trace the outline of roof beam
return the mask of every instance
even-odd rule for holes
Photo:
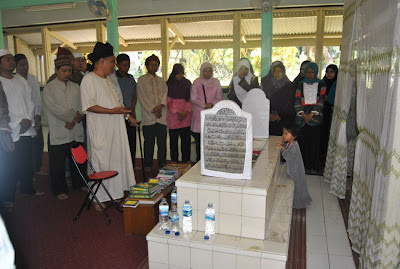
[[[75,50],[77,49],[77,46],[72,42],[66,38],[57,33],[58,32],[51,31],[50,34],[52,36],[71,48]]]
[[[247,43],[247,40],[245,32],[243,27],[241,24],[241,38],[243,43]]]
[[[122,46],[127,47],[128,45],[125,39],[123,39],[119,34],[119,42]]]
[[[172,49],[178,40],[178,38],[176,35],[169,47],[170,51]]]
[[[22,1],[1,1],[0,5],[0,9],[7,9],[22,8],[32,6],[49,5],[56,4],[69,3],[73,2],[75,3],[86,2],[86,0],[41,0],[29,1],[26,0]]]
[[[177,30],[175,26],[169,23],[168,24],[168,29],[171,33],[177,37],[179,42],[183,45],[187,44],[185,39],[181,33],[181,32]]]

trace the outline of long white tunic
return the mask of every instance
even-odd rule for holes
[[[3,89],[7,98],[8,103],[10,120],[11,120],[9,124],[12,130],[12,138],[15,143],[20,139],[20,136],[36,136],[36,131],[32,128],[28,129],[24,134],[20,134],[20,123],[23,119],[27,119],[31,121],[34,127],[34,110],[35,108],[31,98],[31,91],[25,79],[15,76],[11,79],[0,76],[0,81],[3,85]]]
[[[56,78],[46,85],[43,92],[43,96],[47,109],[47,113],[50,137],[50,145],[60,145],[69,143],[73,141],[80,142],[84,142],[84,131],[82,122],[76,123],[71,131],[65,127],[66,122],[73,122],[76,113],[78,110],[82,114],[80,91],[79,85],[73,82],[69,81],[66,84],[62,81]]]
[[[109,78],[102,78],[93,72],[91,72],[84,77],[81,84],[81,93],[82,111],[86,114],[87,124],[87,133],[88,155],[96,171],[114,170],[118,171],[119,175],[103,182],[114,199],[122,198],[124,194],[124,190],[129,190],[129,187],[136,184],[132,163],[124,118],[123,114],[103,114],[90,112],[86,109],[96,105],[106,108],[112,109],[123,104],[121,91],[118,85]],[[101,203],[110,199],[101,187],[97,195]]]

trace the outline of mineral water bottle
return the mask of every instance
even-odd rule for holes
[[[166,198],[162,198],[161,202],[159,205],[159,216],[160,226],[160,230],[169,230],[168,215],[169,210],[169,206],[166,200]]]
[[[172,208],[169,219],[170,219],[170,227],[172,232],[176,232],[179,231],[179,215],[176,206],[172,206]]]
[[[188,233],[192,232],[192,207],[189,201],[190,200],[186,200],[184,205],[183,208],[183,231],[184,233]]]
[[[215,234],[215,211],[212,203],[208,203],[208,207],[205,212],[205,236],[211,236]]]
[[[171,193],[171,208],[174,208],[172,207],[177,206],[177,187],[174,187],[173,191]]]

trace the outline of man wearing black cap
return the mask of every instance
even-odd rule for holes
[[[152,166],[155,140],[157,137],[157,145],[158,149],[157,156],[159,169],[166,164],[166,138],[167,134],[166,119],[166,108],[168,88],[164,80],[156,75],[160,62],[159,58],[153,54],[145,60],[145,63],[148,73],[140,77],[137,84],[138,97],[141,104],[141,111],[143,128],[144,142],[144,160],[145,170],[150,171]]]
[[[57,57],[54,61],[56,78],[47,84],[44,89],[43,96],[47,109],[47,113],[49,128],[49,152],[51,187],[53,194],[60,200],[67,199],[68,187],[65,176],[65,160],[68,159],[72,181],[72,185],[74,189],[82,188],[84,184],[72,160],[70,148],[71,143],[83,143],[84,137],[82,122],[83,114],[82,114],[79,85],[69,80],[72,73],[72,61],[69,56],[59,52]]]
[[[46,172],[40,171],[42,160],[44,142],[41,123],[42,108],[42,104],[40,92],[40,87],[37,78],[33,74],[29,74],[29,64],[25,55],[23,54],[17,54],[13,57],[16,63],[16,76],[26,80],[31,90],[31,95],[32,101],[35,106],[34,115],[34,127],[37,133],[36,135],[32,140],[32,154],[33,170],[35,173],[38,172],[42,175],[46,175]]]
[[[111,195],[114,199],[121,199],[124,195],[124,190],[129,190],[130,186],[135,184],[135,180],[125,123],[127,119],[133,126],[137,126],[137,121],[132,117],[130,109],[125,108],[120,87],[116,81],[109,77],[114,72],[115,62],[115,58],[112,46],[108,43],[97,42],[92,53],[88,57],[90,61],[94,64],[94,71],[86,74],[81,83],[81,89],[82,111],[86,114],[88,139],[88,155],[95,170],[111,170],[118,171],[118,175],[111,180],[104,181],[103,183],[109,191]],[[108,196],[101,187],[98,191],[97,196],[100,202],[105,202],[110,200]],[[101,210],[99,206],[95,204],[96,210]]]

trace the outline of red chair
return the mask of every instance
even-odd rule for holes
[[[104,171],[96,172],[91,163],[83,146],[79,144],[72,144],[71,147],[72,158],[77,169],[81,177],[85,183],[89,191],[77,215],[73,220],[76,221],[79,217],[82,211],[89,199],[89,196],[92,195],[92,196],[87,207],[88,211],[93,203],[94,198],[108,220],[108,225],[112,222],[106,211],[113,204],[121,214],[122,211],[110,194],[105,186],[102,181],[110,179],[118,175],[118,171]],[[106,207],[103,207],[96,195],[98,191],[100,186],[102,186],[112,202]],[[86,162],[93,172],[93,173],[87,176],[82,173],[80,166],[85,164]],[[89,185],[89,182],[94,183]]]

